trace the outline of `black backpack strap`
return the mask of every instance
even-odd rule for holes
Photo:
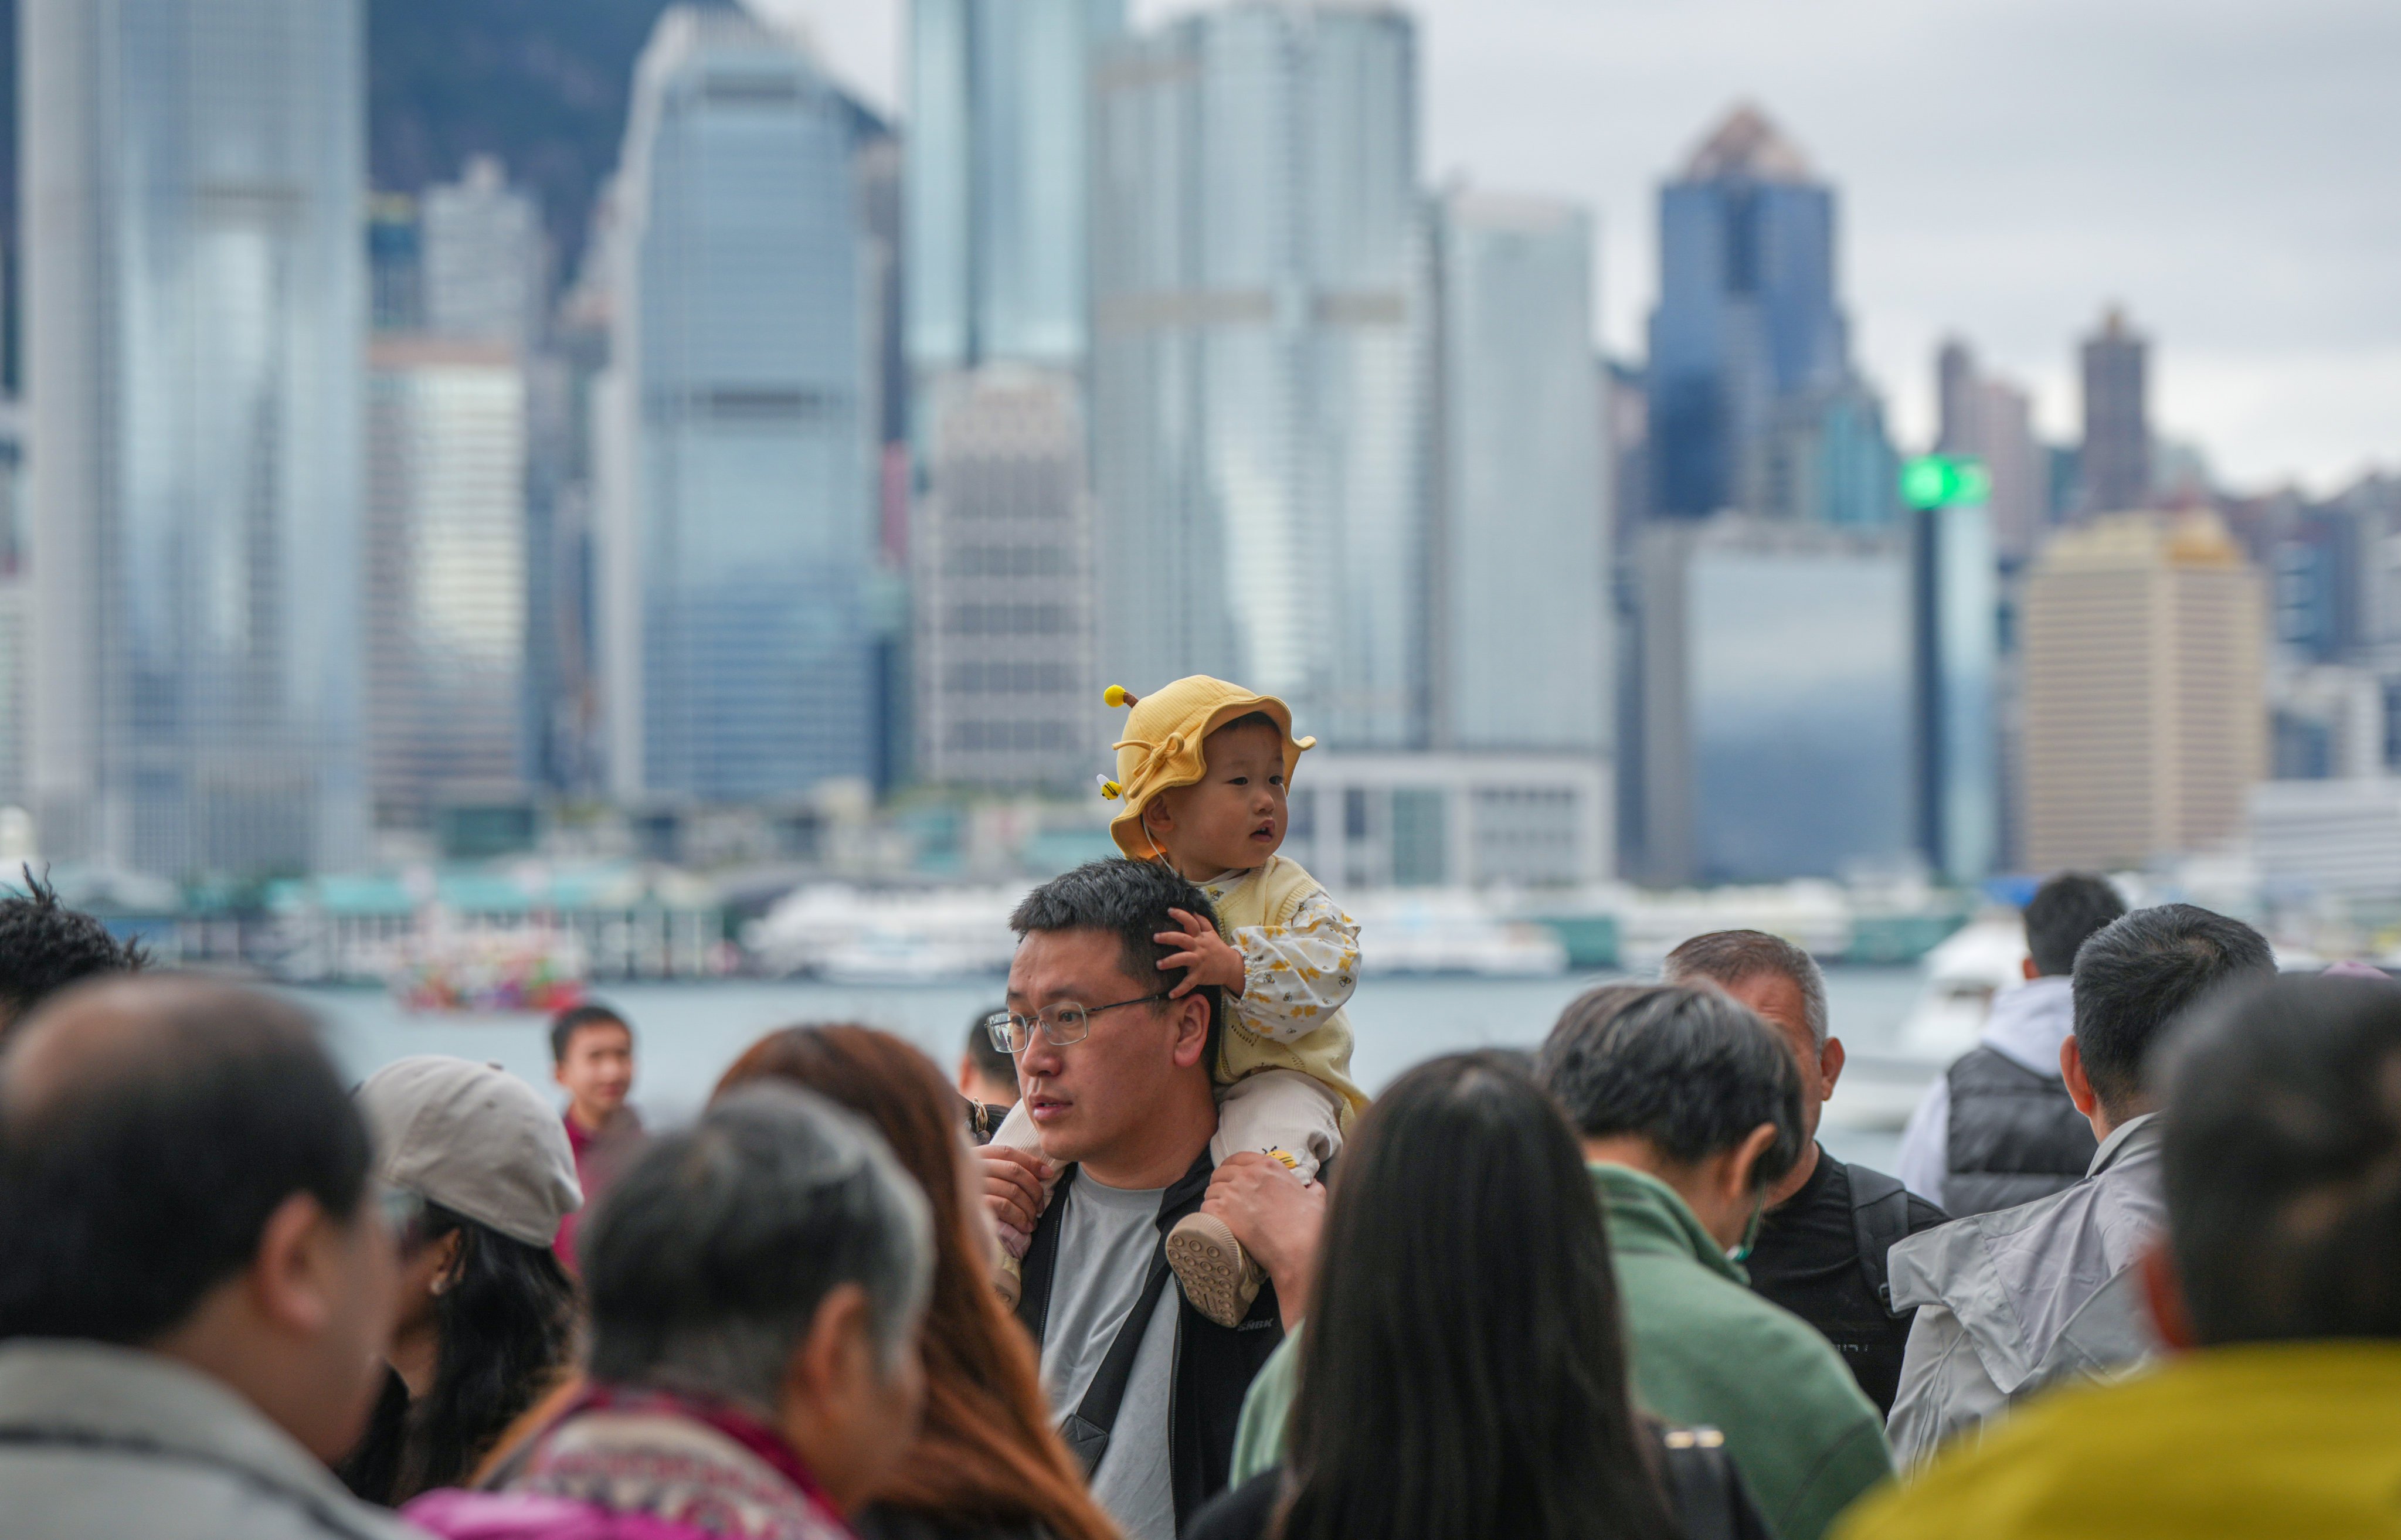
[[[1869,1288],[1886,1312],[1892,1311],[1887,1262],[1889,1248],[1909,1234],[1909,1196],[1901,1181],[1888,1175],[1855,1165],[1847,1169],[1856,1244],[1860,1266]]]
[[[1134,1364],[1171,1273],[1162,1238],[1155,1247],[1141,1293],[1121,1324],[1079,1405],[1061,1424],[1060,1434],[1077,1458],[1088,1481],[1105,1454]]]

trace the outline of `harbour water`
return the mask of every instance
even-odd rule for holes
[[[764,1031],[795,1023],[849,1021],[887,1029],[919,1045],[948,1073],[957,1063],[970,1019],[999,1002],[997,978],[907,986],[841,986],[800,980],[630,985],[598,992],[632,1018],[638,1037],[637,1103],[652,1124],[671,1124],[691,1117],[732,1058]],[[1386,976],[1363,979],[1350,1010],[1359,1038],[1353,1070],[1371,1093],[1414,1063],[1445,1052],[1478,1046],[1532,1047],[1575,995],[1615,975],[1571,974],[1532,978]],[[409,1014],[385,991],[364,988],[311,988],[295,991],[326,1019],[331,1045],[348,1070],[361,1077],[394,1058],[419,1053],[449,1054],[494,1062],[545,1090],[552,1085],[544,1017],[528,1014]],[[1888,1090],[1894,1074],[1922,1083],[1931,1069],[1896,1069],[1888,1059],[1922,978],[1916,968],[1840,967],[1828,971],[1831,1016],[1856,1066],[1845,1085],[1876,1069]],[[1845,1098],[1839,1088],[1822,1137],[1842,1158],[1888,1163],[1896,1137],[1889,1127],[1858,1126],[1843,1118]]]

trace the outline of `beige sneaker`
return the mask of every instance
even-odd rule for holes
[[[1022,1261],[1008,1254],[1004,1247],[993,1278],[994,1288],[1008,1309],[1013,1313],[1021,1301],[1022,1289]]]
[[[1242,1321],[1263,1285],[1264,1274],[1221,1220],[1198,1212],[1178,1220],[1165,1241],[1167,1259],[1181,1283],[1187,1302],[1220,1327],[1234,1328]]]

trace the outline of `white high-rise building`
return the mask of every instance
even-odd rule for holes
[[[1591,223],[1579,208],[1548,201],[1454,189],[1435,203],[1440,330],[1440,482],[1431,579],[1434,740],[1447,748],[1602,752],[1609,742],[1612,613],[1606,462],[1592,342]]]
[[[601,383],[597,548],[600,661],[611,788],[624,800],[723,803],[802,796],[828,780],[871,781],[879,767],[877,632],[871,606],[877,538],[869,447],[873,429],[855,165],[865,116],[798,38],[735,9],[675,8],[664,13],[639,61],[613,206],[610,372]]]
[[[525,508],[527,385],[514,350],[499,343],[392,335],[377,338],[370,353],[369,408],[370,469],[366,530],[368,669],[367,733],[370,784],[378,827],[422,828],[446,805],[520,791],[525,767],[523,688],[527,636]]]
[[[530,197],[508,184],[501,162],[486,155],[470,157],[458,182],[427,187],[418,204],[420,266],[424,330],[440,336],[503,342],[522,351],[538,337],[547,297],[547,253],[539,209]]]
[[[28,402],[35,590],[33,792],[46,852],[171,876],[340,865],[363,852],[359,531],[365,294],[364,37],[361,0],[24,0],[20,14]]]
[[[1343,746],[1416,747],[1430,736],[1425,626],[1429,322],[1419,173],[1414,24],[1396,7],[1242,2],[1181,18],[1108,52],[1094,75],[1092,367],[1101,654],[1109,674],[1138,692],[1190,672],[1213,673],[1286,698],[1301,730]]]
[[[1084,473],[1084,429],[1072,377],[1011,364],[940,377],[927,479],[912,539],[919,776],[932,783],[1004,787],[1072,787],[1107,766],[1093,743],[1104,715],[1091,671],[1091,507]]]

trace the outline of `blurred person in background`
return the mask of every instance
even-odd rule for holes
[[[2167,1231],[2139,1267],[2147,1310],[2171,1351],[2157,1366],[2115,1383],[2063,1389],[2024,1408],[1983,1438],[1944,1451],[1912,1482],[1862,1509],[1845,1533],[1852,1540],[1941,1535],[1966,1540],[2118,1540],[2201,1535],[2250,1540],[2302,1534],[2364,1536],[2401,1534],[2401,988],[2351,978],[2284,978],[2251,983],[2205,1006],[2167,1048],[2161,1162]]]
[[[2079,949],[2072,976],[2075,1029],[2061,1050],[2063,1079],[2097,1142],[2086,1178],[2051,1197],[1956,1221],[1896,1246],[1890,1258],[1896,1306],[1918,1308],[1888,1428],[1898,1454],[1907,1464],[1924,1459],[1939,1443],[2051,1381],[2117,1368],[2156,1352],[2158,1340],[2142,1310],[2136,1263],[2159,1231],[2161,1124],[2144,1071],[2146,1057],[2177,1016],[2223,987],[2274,974],[2273,957],[2264,936],[2240,921],[2186,904],[2134,910],[2092,934]]]
[[[2070,1097],[2060,1065],[2062,1049],[2074,1030],[2071,975],[2082,942],[2127,912],[2114,887],[2096,875],[2070,872],[2052,877],[2038,888],[2023,913],[2027,947],[2024,986],[1996,994],[1977,1044],[1936,1079],[1905,1126],[1896,1165],[1901,1180],[1957,1218],[1984,1213],[2046,1197],[2080,1180],[2098,1148],[2090,1124]]]
[[[53,887],[21,867],[22,893],[0,897],[0,1041],[42,1001],[69,985],[95,976],[140,971],[146,960],[138,942],[118,941],[96,917],[62,906]]]
[[[1825,980],[1814,958],[1789,941],[1756,930],[1706,934],[1681,944],[1664,960],[1663,979],[1671,985],[1714,985],[1783,1035],[1800,1067],[1804,1138],[1800,1159],[1768,1192],[1767,1210],[1745,1265],[1753,1289],[1810,1323],[1832,1344],[1881,1416],[1888,1411],[1897,1387],[1911,1316],[1891,1310],[1887,1259],[1892,1244],[1945,1221],[1948,1216],[1885,1173],[1837,1160],[1817,1141],[1818,1127],[1845,1063],[1842,1041],[1831,1034]]]
[[[557,1118],[534,1089],[495,1067],[438,1055],[395,1060],[363,1083],[356,1097],[375,1138],[377,1177],[408,1211],[401,1241],[401,1282],[384,1384],[366,1434],[337,1468],[346,1484],[360,1497],[393,1507],[422,1492],[461,1481],[514,1420],[569,1371],[575,1289],[549,1246],[563,1220],[581,1204],[574,1161]]]
[[[569,1097],[563,1119],[579,1184],[588,1208],[638,1148],[644,1134],[638,1114],[627,1102],[634,1076],[634,1043],[631,1028],[617,1009],[599,1002],[585,1002],[557,1013],[548,1029],[555,1079]],[[563,1219],[554,1243],[560,1261],[571,1273],[576,1269],[575,1236],[579,1209]]]
[[[1569,1005],[1537,1056],[1537,1078],[1560,1103],[1577,1132],[1604,1207],[1638,1403],[1675,1424],[1715,1426],[1778,1540],[1816,1540],[1837,1513],[1891,1472],[1880,1418],[1828,1342],[1805,1322],[1750,1290],[1743,1266],[1770,1192],[1792,1168],[1804,1145],[1802,1097],[1796,1059],[1777,1030],[1713,988],[1615,986],[1592,990]]]
[[[185,978],[154,977],[88,986],[52,1002],[18,1030],[0,1064],[0,1527],[13,1540],[402,1540],[406,1529],[351,1497],[325,1467],[357,1439],[372,1400],[396,1288],[393,1245],[370,1172],[369,1132],[304,1011],[263,993]]]
[[[993,1015],[1005,1010],[1005,1005],[995,1005],[979,1013],[969,1027],[956,1073],[956,1087],[960,1094],[978,1106],[1006,1109],[1014,1106],[1019,1098],[1014,1057],[995,1043],[987,1024]]]
[[[1255,1416],[1290,1419],[1274,1441],[1283,1461],[1222,1496],[1186,1531],[1187,1540],[1329,1540],[1354,1535],[1415,1540],[1486,1535],[1557,1540],[1681,1536],[1699,1540],[1767,1534],[1714,1430],[1667,1429],[1639,1416],[1632,1399],[1605,1220],[1572,1131],[1516,1056],[1481,1052],[1435,1059],[1403,1074],[1362,1117],[1331,1187],[1307,1329],[1287,1341],[1253,1387]]]
[[[795,1027],[769,1034],[741,1056],[720,1082],[719,1095],[759,1081],[797,1083],[861,1116],[884,1137],[899,1162],[925,1191],[933,1218],[934,1275],[922,1339],[926,1373],[926,1411],[914,1443],[852,1526],[864,1540],[1115,1540],[1118,1532],[1091,1498],[1051,1422],[1031,1346],[990,1284],[996,1241],[980,1199],[981,1175],[962,1137],[957,1099],[918,1049],[896,1037],[855,1025]]]
[[[847,1540],[844,1515],[866,1504],[912,1446],[925,1386],[917,1337],[934,1268],[934,1241],[926,1199],[873,1131],[854,1115],[791,1085],[748,1084],[717,1098],[693,1129],[654,1138],[597,1207],[586,1235],[590,1382],[488,1491],[430,1492],[404,1510],[410,1521],[454,1540],[690,1540],[734,1535],[792,1540]]]

